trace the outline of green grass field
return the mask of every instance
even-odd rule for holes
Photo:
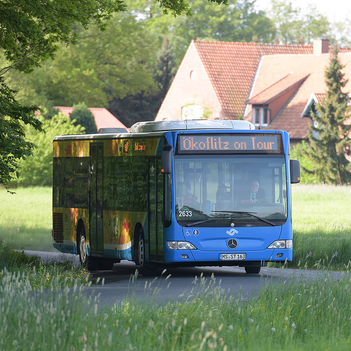
[[[307,185],[298,184],[293,186],[292,197],[292,213],[294,237],[294,255],[293,262],[288,266],[292,267],[325,268],[339,270],[345,270],[348,265],[351,258],[351,218],[350,214],[351,202],[351,187],[347,186]]]
[[[52,190],[48,187],[33,187],[31,188],[19,188],[15,190],[16,194],[12,195],[4,189],[0,189],[0,238],[9,246],[15,249],[20,249],[46,251],[55,251],[52,245],[52,238],[51,234],[52,226]]]
[[[351,206],[351,187],[346,186],[310,185],[297,184],[292,186],[292,213],[294,233],[294,261],[287,266],[291,267],[326,268],[340,270],[345,270],[350,260],[351,244],[351,217],[349,213]],[[55,251],[52,245],[51,231],[52,227],[51,198],[51,188],[37,187],[35,188],[18,188],[15,195],[8,194],[5,189],[0,189],[0,238],[9,246],[16,249]]]

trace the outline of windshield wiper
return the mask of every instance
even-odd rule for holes
[[[256,212],[237,211],[228,211],[222,210],[224,211],[210,211],[213,212],[227,213],[236,214],[246,214],[262,221],[273,226],[277,225],[276,224],[268,220],[258,216],[253,213],[258,213]]]

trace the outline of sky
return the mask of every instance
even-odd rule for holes
[[[294,8],[298,7],[301,8],[302,12],[306,12],[303,10],[306,9],[308,4],[312,4],[316,6],[317,10],[322,14],[327,16],[330,22],[343,21],[348,18],[351,18],[351,0],[290,0]],[[256,8],[259,10],[268,10],[270,6],[271,0],[256,0]]]

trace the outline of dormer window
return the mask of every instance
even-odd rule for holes
[[[257,106],[253,106],[253,124],[255,124],[255,126],[261,126],[265,127],[268,126],[269,122],[269,112],[267,107]]]

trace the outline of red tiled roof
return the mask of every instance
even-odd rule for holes
[[[291,88],[300,85],[309,75],[297,75],[292,72],[287,75],[270,86],[247,101],[247,104],[266,104],[285,92]]]
[[[325,93],[326,88],[324,75],[325,69],[329,64],[329,54],[321,55],[289,55],[263,56],[253,91],[253,95],[257,95],[260,91],[264,90],[270,85],[272,81],[277,81],[288,74],[292,71],[298,76],[309,75],[284,108],[270,124],[269,129],[284,130],[288,131],[291,138],[302,139],[307,137],[310,119],[306,117],[302,118],[302,114],[311,95],[314,92],[317,99],[323,98]],[[345,79],[350,79],[344,89],[345,92],[351,92],[351,53],[339,53],[339,58],[341,62],[345,67],[342,72],[345,74]]]
[[[97,129],[98,130],[102,128],[124,128],[128,128],[122,123],[106,109],[104,108],[89,108],[93,115]],[[73,107],[69,107],[55,106],[56,109],[58,109],[64,114],[68,117],[69,117],[73,110]]]
[[[207,72],[210,80],[221,104],[227,119],[236,119],[244,114],[245,102],[248,99],[253,80],[262,55],[293,54],[313,54],[313,45],[279,45],[255,43],[231,42],[216,42],[194,41],[195,46]],[[271,82],[278,81],[272,79]]]
[[[326,94],[324,93],[316,93],[314,94],[319,104],[321,104],[322,100],[326,98]]]

